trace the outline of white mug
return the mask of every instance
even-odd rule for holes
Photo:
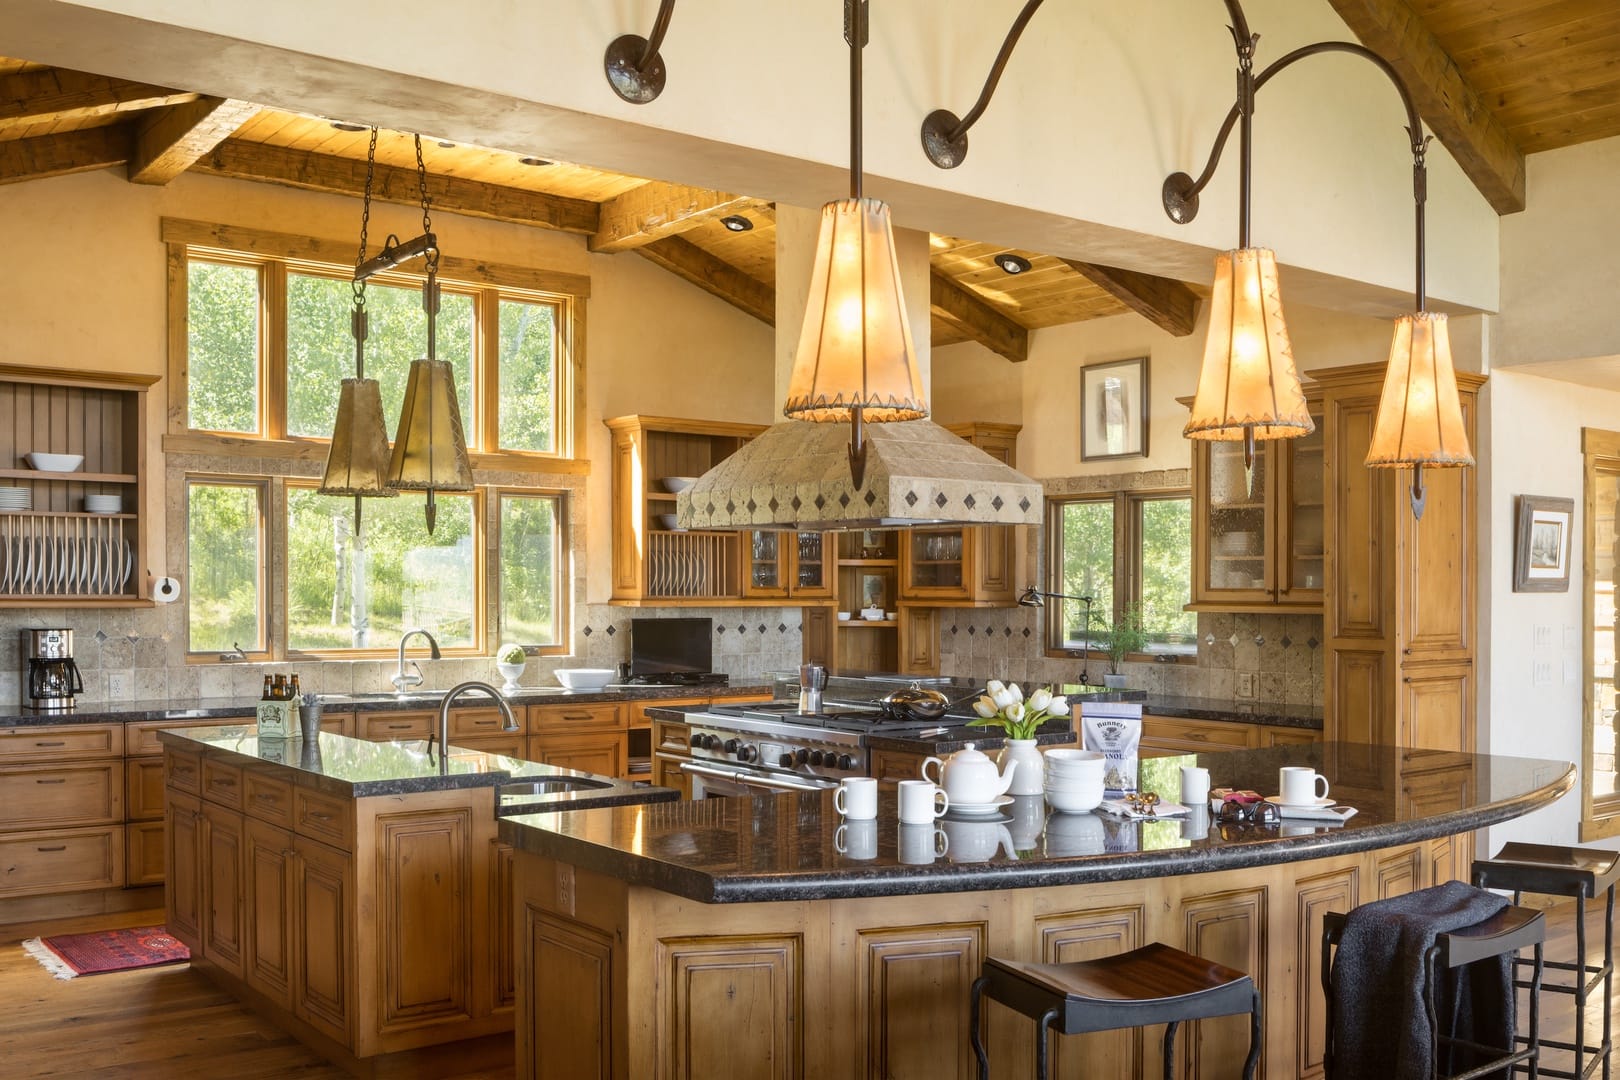
[[[868,820],[877,817],[877,780],[869,777],[851,777],[843,779],[834,794],[835,807],[839,813],[849,820]]]
[[[900,822],[908,824],[928,824],[945,813],[949,806],[949,798],[946,792],[931,781],[921,780],[905,780],[898,783],[898,804]]]
[[[837,851],[853,859],[871,859],[877,855],[877,824],[875,820],[851,820],[839,826],[835,833],[834,841]]]
[[[948,838],[943,830],[933,825],[915,825],[901,824],[898,829],[898,856],[901,863],[915,865],[928,864],[947,853],[949,846]]]
[[[1329,785],[1327,778],[1315,772],[1311,767],[1281,767],[1279,775],[1279,793],[1281,802],[1286,805],[1312,805],[1328,795]]]
[[[1182,766],[1181,771],[1180,802],[1189,807],[1203,806],[1207,811],[1211,782],[1209,768],[1193,766]]]

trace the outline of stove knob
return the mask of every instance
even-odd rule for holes
[[[729,739],[725,741],[723,748],[726,753],[734,755],[743,744],[738,739]]]
[[[720,739],[716,736],[712,734],[705,735],[705,748],[712,751],[717,749],[720,745]]]
[[[790,752],[785,752],[780,755],[779,763],[780,767],[787,769],[791,769],[795,767],[796,761],[795,756]]]
[[[705,744],[705,735],[700,734],[693,734],[690,738],[690,745],[694,748],[702,748]]]
[[[852,755],[844,754],[838,758],[838,769],[845,771],[853,771],[855,767],[855,762]]]
[[[737,756],[740,761],[745,762],[751,762],[757,759],[758,755],[757,747],[750,744],[743,744],[737,751]]]
[[[803,766],[808,763],[810,756],[808,749],[799,748],[793,758],[799,766]]]
[[[822,751],[818,749],[810,752],[809,759],[811,765],[816,766],[820,766],[823,764],[824,756]]]

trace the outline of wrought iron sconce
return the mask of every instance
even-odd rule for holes
[[[1082,602],[1085,606],[1085,629],[1082,641],[1082,669],[1080,680],[1081,685],[1089,685],[1089,637],[1094,597],[1059,593],[1041,590],[1032,585],[1021,594],[1017,601],[1018,606],[1038,608],[1045,608],[1045,598],[1052,598]]]
[[[1028,0],[1009,30],[978,98],[965,117],[959,118],[948,109],[936,109],[925,118],[921,131],[923,150],[931,162],[941,169],[955,168],[965,160],[968,148],[967,133],[987,108],[1020,35],[1044,0]]]
[[[675,0],[662,0],[650,36],[646,38],[632,34],[622,35],[609,44],[604,57],[604,71],[612,89],[622,99],[633,104],[646,104],[656,99],[664,87],[666,79],[666,68],[659,51],[671,18]]]

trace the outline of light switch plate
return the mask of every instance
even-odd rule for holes
[[[1551,648],[1553,641],[1551,625],[1537,624],[1533,628],[1533,647],[1538,649]]]
[[[1532,684],[1538,686],[1544,686],[1552,684],[1552,665],[1550,661],[1537,660],[1533,662],[1532,675]]]
[[[1251,672],[1239,672],[1236,677],[1236,697],[1243,699],[1252,699],[1255,695],[1255,674]]]

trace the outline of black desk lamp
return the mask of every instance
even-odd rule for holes
[[[1082,672],[1080,678],[1081,685],[1089,685],[1089,634],[1094,597],[1065,594],[1040,590],[1031,585],[1018,597],[1018,606],[1043,608],[1045,598],[1054,598],[1084,602],[1086,609],[1086,617],[1082,648]]]

